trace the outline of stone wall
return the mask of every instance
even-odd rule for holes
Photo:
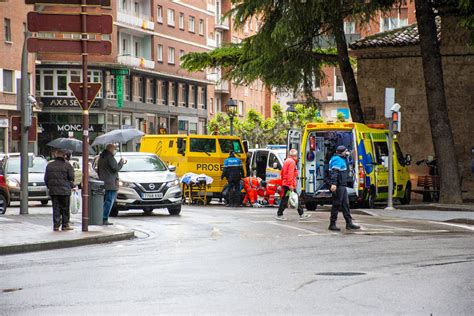
[[[367,118],[367,123],[386,123],[384,116],[384,87],[394,87],[396,91],[396,102],[400,103],[402,114],[401,118],[402,132],[399,137],[403,151],[412,155],[413,162],[424,159],[429,155],[434,157],[434,152],[429,124],[421,59],[418,46],[407,49],[384,49],[374,54],[360,54],[358,60],[358,80],[359,90],[364,112],[374,114]],[[443,69],[445,77],[445,86],[450,122],[452,126],[459,169],[463,178],[463,189],[469,191],[462,196],[467,199],[474,199],[474,176],[471,168],[474,146],[474,54],[464,51],[457,50],[455,55],[452,51],[443,56]],[[427,167],[413,164],[410,168],[413,182],[416,186],[416,177],[427,173]]]

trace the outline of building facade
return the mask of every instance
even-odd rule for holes
[[[398,136],[403,152],[412,155],[412,161],[418,161],[435,155],[429,122],[421,54],[417,26],[414,24],[387,34],[382,34],[364,39],[352,44],[352,51],[358,62],[358,81],[363,112],[367,123],[387,123],[384,113],[384,95],[386,86],[395,88],[395,101],[401,105],[401,132]],[[443,16],[437,20],[441,51],[446,99],[457,159],[457,163],[462,180],[463,198],[469,200],[474,199],[474,122],[473,118],[474,114],[474,48],[467,45],[469,36],[459,25],[459,20],[449,16]],[[427,166],[413,164],[409,167],[414,187],[417,182],[417,176],[428,174]]]
[[[0,2],[0,21],[1,25],[0,34],[0,152],[7,153],[10,151],[17,151],[19,147],[18,141],[11,141],[12,117],[21,115],[17,108],[17,89],[20,88],[16,81],[21,78],[21,60],[24,41],[24,35],[26,23],[26,15],[29,10],[32,10],[32,6],[27,6],[20,0],[11,0],[4,2]],[[34,54],[29,54],[28,72],[30,80],[30,93],[33,93],[33,83],[31,78],[35,68]],[[10,10],[15,5],[16,10]],[[32,151],[34,143],[30,144]]]

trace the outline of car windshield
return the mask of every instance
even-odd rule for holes
[[[115,157],[118,162],[122,158],[128,161],[122,168],[120,172],[139,172],[160,171],[166,171],[167,169],[166,165],[156,156],[123,156],[121,157],[118,153]]]
[[[47,167],[47,163],[46,159],[37,157],[33,159],[32,160],[30,156],[29,161],[29,167],[28,169],[29,173],[45,173],[46,167]],[[11,158],[7,160],[6,167],[6,173],[9,174],[20,174],[21,166],[21,159],[17,158]]]

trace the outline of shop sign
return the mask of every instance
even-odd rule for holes
[[[76,108],[81,109],[80,103],[78,102],[76,98],[56,98],[58,97],[51,98],[47,97],[43,97],[42,96],[41,101],[43,105],[43,108]],[[99,108],[100,104],[99,100],[96,99],[92,105],[91,108]]]
[[[50,123],[43,123],[41,125],[44,131],[51,132],[82,132],[83,130],[82,124],[73,124],[67,123],[63,124],[59,123],[60,124]],[[90,124],[89,127],[89,132],[105,132],[104,127],[105,129],[105,125],[101,124]]]
[[[7,118],[0,118],[0,128],[8,128],[9,126],[9,119]]]

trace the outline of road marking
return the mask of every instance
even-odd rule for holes
[[[295,230],[302,231],[311,234],[317,234],[313,231],[297,227],[292,226],[290,225],[286,225],[279,223],[278,223],[271,221],[262,221],[259,223],[267,223],[273,225],[279,226],[292,229]]]

